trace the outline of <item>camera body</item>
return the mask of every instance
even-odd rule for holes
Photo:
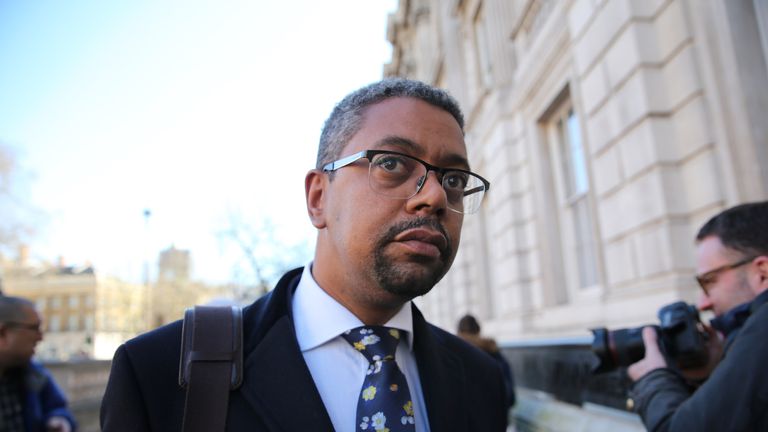
[[[658,311],[659,325],[651,326],[656,329],[660,348],[662,352],[668,360],[673,360],[677,366],[684,369],[705,365],[708,359],[707,336],[699,328],[700,319],[696,306],[680,301],[664,306]],[[594,373],[607,372],[620,367],[626,367],[642,359],[645,354],[645,348],[642,336],[642,327],[612,330],[601,328],[592,329],[594,336],[592,351],[598,357],[598,362],[593,369]]]

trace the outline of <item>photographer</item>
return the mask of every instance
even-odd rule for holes
[[[627,368],[630,378],[635,381],[630,396],[648,431],[745,431],[768,430],[768,345],[764,342],[768,330],[768,287],[768,201],[740,205],[724,211],[711,219],[702,227],[697,236],[696,266],[698,274],[696,278],[702,289],[699,310],[712,310],[716,318],[711,321],[712,328],[703,329],[709,334],[709,365],[696,370],[682,370],[674,366],[669,367],[659,348],[656,332],[649,328],[643,329],[643,338],[646,348],[645,358]],[[698,389],[692,385],[706,378]]]

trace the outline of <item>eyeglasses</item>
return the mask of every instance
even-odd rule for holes
[[[490,184],[487,180],[480,176],[467,170],[452,168],[443,168],[432,165],[422,160],[406,154],[383,150],[365,150],[327,164],[323,168],[323,172],[332,172],[351,164],[361,159],[369,159],[369,186],[376,192],[384,196],[396,199],[409,199],[417,194],[425,184],[429,171],[434,171],[446,194],[448,208],[458,213],[469,214],[476,212],[480,207],[485,193],[489,190]]]
[[[696,276],[695,277],[700,286],[706,295],[709,295],[708,286],[710,286],[716,281],[718,274],[728,270],[734,269],[744,265],[748,264],[754,260],[757,256],[751,256],[753,257],[746,258],[735,263],[721,266]]]
[[[42,322],[32,323],[27,323],[15,322],[9,321],[9,322],[2,323],[6,325],[6,326],[11,327],[21,328],[37,332],[41,332],[42,328]]]

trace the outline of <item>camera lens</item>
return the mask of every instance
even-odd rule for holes
[[[637,328],[619,329],[613,331],[609,331],[605,328],[600,328],[592,329],[594,336],[592,350],[598,359],[597,365],[593,368],[593,372],[604,372],[612,370],[618,367],[625,367],[643,358],[645,353],[644,344],[642,338],[642,326]]]

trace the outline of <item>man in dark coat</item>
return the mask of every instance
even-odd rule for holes
[[[702,227],[697,236],[697,279],[702,289],[699,305],[700,310],[712,310],[717,317],[710,322],[714,330],[710,329],[710,364],[698,370],[681,370],[669,366],[659,349],[656,333],[649,328],[643,329],[646,357],[628,368],[629,375],[635,381],[631,394],[635,407],[649,431],[768,431],[768,345],[764,342],[768,329],[768,216],[768,202],[757,202],[736,206],[715,216]],[[719,334],[725,337],[724,349],[720,349]],[[695,390],[700,378],[709,376],[706,381]]]
[[[307,211],[318,232],[314,261],[305,268],[286,273],[274,290],[244,309],[244,374],[242,386],[230,394],[226,431],[352,431],[356,430],[465,431],[505,431],[506,423],[504,380],[492,360],[456,337],[427,323],[410,300],[428,292],[450,268],[458,247],[463,216],[478,211],[489,182],[470,171],[463,135],[463,118],[455,101],[445,92],[414,80],[388,79],[357,90],[339,103],[327,121],[321,136],[316,167],[305,178]],[[133,339],[117,350],[100,417],[104,431],[180,431],[185,392],[177,386],[181,326],[178,322]],[[353,331],[368,332],[381,328],[398,338],[395,354],[371,363],[360,353],[368,342],[348,344],[343,336]],[[381,412],[365,414],[365,402],[391,392],[408,398],[397,415],[384,418]],[[360,387],[368,375],[378,373],[387,360],[387,369],[404,378],[403,384],[375,390]]]

